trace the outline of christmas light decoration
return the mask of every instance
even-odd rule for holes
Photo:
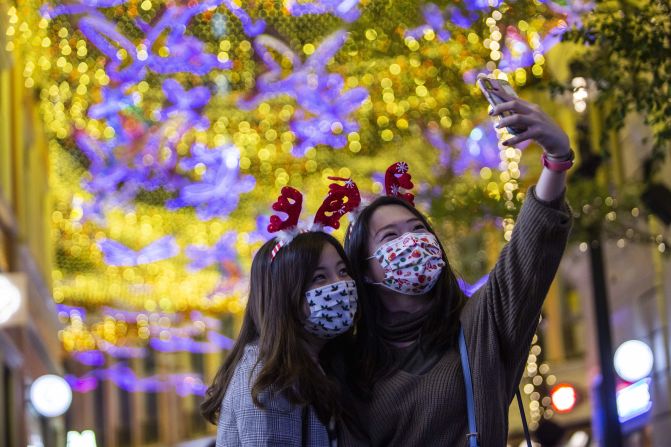
[[[380,194],[383,182],[371,175],[401,158],[413,166],[413,179],[419,183],[417,203],[451,224],[436,227],[445,240],[456,239],[484,221],[497,221],[505,240],[512,234],[514,214],[523,197],[520,187],[522,148],[507,148],[498,143],[509,136],[494,129],[486,114],[486,105],[472,81],[483,71],[521,87],[546,75],[544,53],[577,15],[550,2],[502,2],[498,0],[425,3],[375,0],[247,1],[82,0],[72,3],[43,3],[37,0],[20,0],[9,10],[8,49],[22,61],[25,87],[35,90],[49,143],[52,198],[51,237],[55,244],[53,295],[65,327],[59,335],[65,349],[86,365],[101,367],[108,358],[121,359],[146,355],[147,350],[205,352],[230,346],[230,338],[207,320],[224,315],[239,316],[244,308],[250,257],[270,235],[266,211],[278,189],[288,185],[311,192],[328,185],[328,177],[355,178],[363,194]],[[85,377],[77,389],[90,389],[94,380],[110,380],[129,389],[177,389],[171,381],[149,382],[123,371]],[[304,206],[311,214],[320,206],[317,195],[309,193]],[[462,285],[470,294],[480,283]]]

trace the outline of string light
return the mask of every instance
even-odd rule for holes
[[[346,11],[323,11],[302,17],[298,28],[288,9],[269,1],[248,7],[229,2],[206,3],[188,23],[188,33],[149,43],[148,30],[180,6],[147,0],[103,9],[106,19],[68,4],[44,4],[31,0],[22,0],[8,9],[7,49],[19,57],[25,87],[35,90],[48,140],[51,169],[51,238],[56,244],[52,278],[55,302],[93,311],[88,317],[71,311],[60,316],[66,327],[58,335],[67,352],[85,352],[103,347],[146,348],[156,338],[165,341],[176,336],[172,321],[151,321],[158,314],[188,315],[194,311],[239,318],[245,306],[246,276],[253,254],[264,240],[264,210],[283,185],[319,191],[326,175],[355,176],[363,191],[378,193],[380,185],[367,177],[401,156],[412,165],[418,179],[429,179],[439,155],[427,149],[423,130],[428,122],[449,135],[469,135],[485,108],[469,76],[483,68],[523,86],[528,76],[543,76],[542,37],[559,20],[543,5],[508,6],[496,0],[474,12],[456,8],[444,11],[455,20],[430,26],[422,22],[415,2],[396,2],[393,9],[378,11],[359,1]],[[196,146],[218,151],[234,146],[234,156],[219,161],[238,174],[231,187],[252,176],[256,182],[253,190],[243,189],[232,210],[204,218],[195,204],[166,206],[186,185],[205,182],[216,169],[194,156]],[[455,191],[477,190],[486,199],[502,203],[507,214],[519,204],[520,149],[499,147],[499,159],[454,180]],[[172,235],[181,251],[173,257],[128,265],[110,265],[100,241],[116,240],[135,255],[166,235]],[[193,272],[185,248],[195,245],[210,247],[235,231],[230,248],[239,255]],[[500,67],[517,38],[511,40],[512,33],[523,36],[535,62],[532,67]],[[301,87],[314,86],[335,99],[310,102],[279,83],[293,73]],[[144,175],[139,185],[132,176],[109,187],[117,171],[113,161]],[[126,321],[100,311],[106,305],[139,312],[136,321]],[[411,37],[400,23],[417,16],[421,34]],[[287,40],[280,42],[258,37],[269,25]],[[515,222],[507,216],[503,222],[505,239],[509,239]],[[317,209],[320,194],[309,194],[306,208]],[[182,54],[192,54],[197,63],[175,64]],[[342,21],[350,23],[348,32],[330,34]],[[97,161],[94,154],[109,148],[110,160]],[[316,117],[333,116],[327,123]]]

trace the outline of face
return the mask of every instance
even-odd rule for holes
[[[402,206],[398,205],[386,205],[380,207],[375,210],[371,217],[369,225],[368,244],[368,256],[372,256],[378,248],[386,243],[395,239],[404,234],[409,232],[418,233],[428,233],[429,231],[419,218],[410,211]],[[375,257],[368,260],[368,277],[374,282],[382,282],[385,278],[384,271]]]
[[[325,243],[323,247],[317,267],[305,287],[306,291],[322,287],[341,281],[351,280],[352,279],[347,271],[345,263],[340,255],[333,245],[329,243]],[[304,302],[304,308],[306,316],[310,314],[308,303]]]

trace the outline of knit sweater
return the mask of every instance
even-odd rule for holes
[[[468,300],[459,317],[465,334],[473,380],[476,419],[481,447],[506,446],[508,431],[508,409],[519,383],[544,300],[554,277],[566,245],[571,224],[571,212],[562,197],[550,203],[539,200],[531,187],[521,210],[510,241],[503,249],[485,285]],[[341,427],[340,444],[346,446],[370,445],[377,446],[466,446],[468,429],[465,387],[458,348],[453,347],[442,353],[424,353],[416,342],[412,347],[395,350],[396,368],[390,375],[376,383],[368,401],[356,399],[351,403],[369,439],[365,441],[356,438],[346,426]],[[418,368],[417,356],[423,358],[424,367]]]

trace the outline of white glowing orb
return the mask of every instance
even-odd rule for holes
[[[0,275],[0,325],[6,322],[19,310],[21,299],[21,295],[18,288],[4,276]]]
[[[567,447],[587,447],[589,443],[590,437],[585,431],[579,430],[574,433],[570,438],[567,443]]]
[[[80,433],[75,431],[68,432],[67,437],[67,442],[66,447],[97,447],[96,439],[95,434],[92,430],[86,430]]]
[[[648,345],[638,340],[631,340],[621,344],[617,349],[614,356],[614,366],[616,371],[621,378],[630,382],[635,382],[647,376],[651,373],[653,365],[653,353]]]
[[[69,408],[72,401],[72,391],[69,384],[60,376],[48,374],[40,377],[32,383],[30,390],[30,399],[36,411],[40,414],[46,417],[56,417],[65,413]]]

